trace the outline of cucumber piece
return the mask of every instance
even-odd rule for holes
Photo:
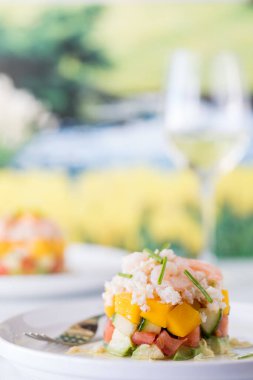
[[[201,329],[204,336],[208,338],[212,335],[218,326],[222,316],[222,310],[215,311],[211,311],[207,309],[200,309],[200,311],[202,311],[206,313],[207,317],[206,322],[202,322],[201,325]]]
[[[229,341],[228,337],[222,337],[220,338],[218,337],[213,336],[206,340],[208,345],[214,353],[214,354],[219,355],[223,355],[229,353],[230,349]]]
[[[136,331],[137,327],[137,325],[132,323],[124,317],[119,314],[115,314],[112,320],[112,322],[115,328],[120,331],[120,332],[126,336],[130,337]]]
[[[188,360],[193,358],[200,353],[200,348],[196,348],[181,346],[176,353],[173,358],[174,361],[179,361]]]
[[[150,360],[148,359],[155,360],[160,360],[164,359],[164,355],[160,349],[154,344],[150,345],[146,344],[141,344],[143,345],[138,346],[132,355],[132,358],[140,360]]]
[[[161,331],[161,327],[158,326],[154,324],[143,318],[138,328],[138,331],[147,332],[155,333],[157,336]]]
[[[115,328],[114,332],[113,333],[112,338],[109,344],[107,345],[106,350],[110,354],[123,357],[124,356],[130,356],[134,348],[134,346],[130,338],[121,333],[120,331]]]

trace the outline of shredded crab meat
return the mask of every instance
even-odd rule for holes
[[[158,298],[163,303],[175,305],[185,301],[191,304],[197,301],[212,310],[224,309],[226,305],[222,302],[223,298],[222,291],[222,275],[219,269],[212,265],[198,260],[179,257],[170,249],[165,249],[160,252],[158,251],[154,252],[162,258],[166,257],[167,261],[161,285],[157,283],[160,275],[162,266],[160,262],[154,258],[150,256],[148,252],[135,252],[124,257],[122,264],[122,273],[131,274],[132,278],[125,278],[117,275],[109,282],[105,283],[105,291],[103,295],[105,304],[109,306],[113,304],[113,298],[115,294],[119,294],[125,292],[132,294],[132,303],[140,306],[141,310],[148,311],[147,299],[154,298]],[[186,269],[194,276],[213,299],[212,303],[209,304],[201,292],[184,273]],[[204,313],[201,317],[204,322],[205,318]]]

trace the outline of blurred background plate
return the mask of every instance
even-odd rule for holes
[[[61,274],[37,275],[0,276],[0,298],[21,298],[30,297],[34,298],[43,297],[55,297],[71,295],[92,294],[102,290],[105,281],[111,278],[119,269],[122,256],[126,252],[119,249],[89,244],[72,244],[66,251],[66,272]]]

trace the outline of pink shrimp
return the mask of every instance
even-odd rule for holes
[[[195,272],[201,272],[205,276],[209,283],[213,282],[218,283],[222,281],[222,275],[219,269],[212,265],[198,260],[179,257],[176,257],[173,262],[168,262],[166,268],[163,279],[163,282],[166,282],[172,285],[175,290],[179,291],[183,291],[187,289],[192,287],[192,283],[184,274],[185,269]],[[151,283],[156,284],[160,274],[161,270],[161,265],[154,268],[151,274]]]
[[[176,257],[175,261],[182,272],[186,269],[198,272],[201,272],[206,276],[208,281],[213,282],[218,282],[218,283],[222,281],[223,277],[221,272],[220,269],[209,263],[204,262],[199,260],[193,259],[184,258],[180,257]]]
[[[209,281],[220,282],[222,281],[223,277],[221,272],[220,269],[211,264],[194,259],[186,259],[188,264],[189,268],[195,271],[203,272],[207,277],[207,278]]]
[[[192,287],[192,284],[189,279],[185,276],[181,274],[180,276],[175,276],[170,278],[169,281],[169,282],[175,290],[180,291],[182,291],[190,287]]]

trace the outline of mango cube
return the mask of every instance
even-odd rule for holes
[[[148,299],[147,302],[148,307],[149,306],[150,310],[146,312],[141,311],[141,317],[146,319],[150,322],[156,325],[161,327],[166,328],[167,322],[167,318],[169,310],[172,308],[172,305],[168,304],[161,303],[161,302],[155,299]]]
[[[106,305],[104,310],[107,317],[110,318],[115,314],[115,304],[113,299],[113,305],[107,306]]]
[[[175,335],[179,337],[184,337],[194,330],[198,326],[201,324],[200,313],[191,306],[185,302],[178,305],[169,311],[167,318],[167,327],[168,331]]]
[[[226,315],[228,315],[230,311],[229,295],[228,290],[224,289],[222,291],[223,296],[223,300],[222,301],[226,304],[226,308],[223,310],[223,314]]]
[[[123,316],[131,322],[135,324],[139,323],[141,318],[140,315],[140,309],[138,305],[134,304],[131,303],[132,299],[132,295],[129,293],[123,293],[119,294],[115,294],[115,313],[117,313]]]

